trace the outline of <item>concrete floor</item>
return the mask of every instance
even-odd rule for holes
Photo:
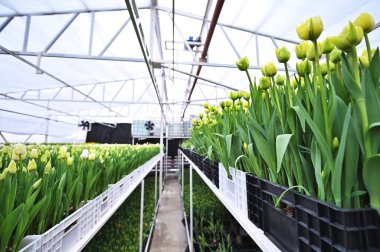
[[[186,229],[182,223],[183,213],[183,208],[181,203],[180,186],[176,175],[168,175],[167,181],[166,181],[160,204],[159,210],[157,214],[155,229],[153,234],[153,238],[149,252],[184,252],[187,246]]]

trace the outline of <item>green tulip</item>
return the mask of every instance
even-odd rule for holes
[[[311,61],[317,60],[315,58],[315,51],[314,44],[311,44],[308,48],[307,54],[307,58]],[[321,57],[322,53],[322,44],[318,42],[317,45],[318,43],[318,50],[319,58]]]
[[[27,169],[29,172],[33,171],[37,169],[37,165],[34,159],[30,159],[32,160],[29,160],[27,167]]]
[[[366,67],[369,67],[369,61],[368,54],[366,49],[364,49],[360,57],[359,58],[360,62]],[[373,49],[371,51],[371,56],[373,57],[376,51],[377,50]]]
[[[8,172],[8,168],[5,168],[1,174],[0,175],[0,181],[4,180],[5,179]]]
[[[244,91],[243,93],[243,97],[247,102],[250,98],[250,93],[246,91]]]
[[[15,174],[17,170],[17,166],[14,160],[11,160],[8,166],[8,170],[10,174]]]
[[[283,75],[279,74],[276,76],[275,83],[280,86],[284,85],[285,80]]]
[[[339,63],[340,62],[342,57],[341,55],[342,51],[336,48],[334,48],[331,53],[330,56],[331,61],[335,64]]]
[[[331,37],[331,41],[335,44],[335,46],[341,50],[346,52],[350,52],[351,51],[353,46],[359,45],[363,37],[363,30],[360,26],[356,26],[351,22],[349,22],[349,23],[341,32],[338,36]]]
[[[310,63],[307,59],[296,63],[296,70],[298,75],[302,77],[306,77],[304,76],[310,74],[311,70],[311,65]]]
[[[332,52],[331,51],[334,49],[334,45],[331,41],[330,38],[326,38],[322,43],[322,50],[323,54],[327,54]]]
[[[239,99],[241,99],[243,96],[243,92],[239,90],[240,91],[237,91],[238,96],[236,97]]]
[[[230,93],[230,99],[234,101],[237,99],[238,99],[238,92],[232,91]]]
[[[286,63],[290,58],[290,53],[287,49],[286,47],[283,47],[279,48],[275,50],[276,54],[276,56],[279,62],[282,63]]]
[[[320,63],[320,68],[322,76],[326,76],[328,71],[327,70],[327,64],[326,63],[322,63],[321,65]]]
[[[315,16],[308,19],[303,23],[300,24],[296,29],[298,35],[300,39],[305,40],[309,40],[313,41],[318,39],[323,30],[323,24],[321,19],[319,16]]]
[[[373,17],[368,13],[361,13],[354,22],[355,25],[361,27],[363,31],[363,32],[368,33],[372,31],[374,29],[375,25],[375,21]]]
[[[295,46],[295,49],[296,55],[298,59],[302,59],[302,60],[306,58],[307,52],[308,51],[309,43],[308,41],[305,41]]]
[[[67,160],[67,164],[68,166],[72,166],[73,164],[73,157],[68,157]]]
[[[38,158],[38,150],[34,148],[33,148],[30,153],[30,158],[34,159]]]
[[[267,90],[271,85],[271,83],[269,77],[262,77],[259,82],[260,84],[260,88],[264,90]]]
[[[265,66],[263,66],[260,68],[263,76],[268,76],[267,72],[266,71]]]
[[[200,113],[199,116],[201,119],[205,116],[204,115],[203,113]]]
[[[49,174],[52,168],[50,160],[46,165],[44,171],[45,174]]]
[[[249,61],[247,57],[245,57],[247,56],[243,57],[236,62],[236,65],[240,71],[246,71],[249,67]]]
[[[276,67],[273,62],[271,62],[267,63],[264,67],[265,67],[265,72],[267,75],[265,76],[269,77],[272,77],[276,75],[277,74],[277,70]]]
[[[294,78],[292,78],[290,84],[293,89],[296,89],[298,85],[296,79]]]
[[[38,189],[40,187],[42,180],[42,178],[39,179],[34,183],[32,187],[33,189],[34,190]]]
[[[339,142],[338,138],[336,137],[335,136],[332,142],[332,145],[334,149],[337,149],[338,148],[340,143]]]
[[[209,105],[208,103],[204,103],[203,106],[206,110],[207,109]]]

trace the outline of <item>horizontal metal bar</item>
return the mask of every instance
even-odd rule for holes
[[[242,27],[232,25],[220,22],[217,22],[218,25],[229,28],[246,32],[260,35],[261,36],[268,37],[272,37],[276,39],[276,40],[280,40],[286,42],[295,44],[299,44],[301,42],[295,40],[287,39],[271,35],[265,33],[259,32],[249,29]],[[178,10],[177,9],[175,14],[195,19],[203,21],[205,17],[197,15],[196,15],[182,11]],[[162,11],[166,12],[167,11],[171,11],[171,9],[166,7],[160,6],[156,6],[156,9]],[[206,22],[211,22],[211,20],[206,20]]]
[[[76,125],[75,123],[71,123],[55,119],[52,119],[48,117],[37,116],[35,115],[24,113],[16,111],[9,110],[0,108],[0,111],[16,114],[17,114],[30,117],[41,119],[52,121],[68,124],[72,125]]]

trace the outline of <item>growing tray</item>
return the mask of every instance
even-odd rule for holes
[[[269,237],[281,250],[290,251],[380,251],[380,217],[376,210],[368,208],[354,209],[349,209],[339,208],[314,198],[299,193],[294,191],[288,191],[281,201],[280,208],[274,207],[274,199],[279,197],[287,188],[256,177],[247,173],[247,190],[248,216],[251,221],[263,230]]]

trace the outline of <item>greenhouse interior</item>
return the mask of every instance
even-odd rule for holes
[[[309,252],[380,251],[380,0],[303,0],[232,1],[216,0],[66,0],[0,0],[0,252],[95,251],[208,252],[305,251]]]

